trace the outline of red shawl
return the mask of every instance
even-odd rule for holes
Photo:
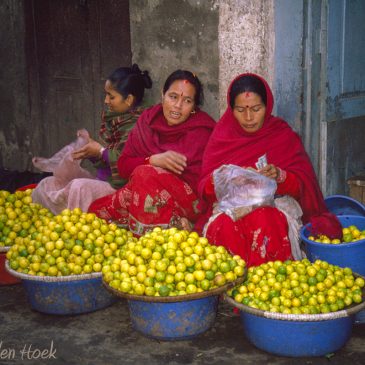
[[[202,157],[205,147],[210,135],[216,124],[214,120],[205,112],[198,110],[193,114],[183,123],[173,126],[169,126],[164,118],[161,103],[143,111],[134,128],[130,133],[124,149],[118,163],[119,172],[123,178],[128,178],[135,167],[141,164],[146,157],[170,150],[181,153],[187,157],[187,166],[180,177],[189,184],[196,193],[197,191],[197,183],[201,170]]]
[[[227,101],[229,106],[229,95],[233,82],[244,75],[249,75],[259,78],[264,84],[266,88],[267,98],[265,119],[262,128],[253,133],[248,133],[243,130],[234,116],[230,105],[219,121],[209,141],[203,158],[202,173],[198,189],[200,196],[203,196],[204,188],[213,171],[224,164],[233,164],[244,167],[255,167],[258,158],[266,153],[268,164],[272,164],[296,175],[300,182],[301,195],[299,201],[303,211],[303,224],[311,221],[316,216],[321,216],[321,224],[326,225],[329,219],[330,227],[334,226],[334,231],[328,232],[332,236],[340,236],[338,220],[328,212],[310,160],[299,137],[285,121],[271,115],[274,101],[270,87],[264,79],[254,74],[243,74],[233,80],[227,94]]]

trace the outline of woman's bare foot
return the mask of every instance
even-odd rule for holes
[[[183,230],[192,231],[193,227],[192,225],[187,218],[183,217],[181,218],[180,219],[180,224]]]

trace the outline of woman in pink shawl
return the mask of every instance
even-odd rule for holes
[[[141,235],[156,226],[165,227],[176,226],[187,228],[188,222],[195,222],[199,214],[197,192],[197,184],[201,169],[201,161],[205,146],[215,125],[214,120],[206,113],[197,108],[202,99],[202,87],[198,78],[189,71],[177,70],[168,77],[165,83],[162,94],[162,103],[147,109],[141,116],[129,136],[123,152],[118,161],[118,170],[122,178],[130,180],[127,184],[115,193],[96,200],[89,206],[89,211],[95,213],[102,218],[115,221],[127,228],[137,235]]]
[[[250,265],[258,265],[269,260],[283,260],[302,257],[299,246],[298,231],[301,223],[311,223],[314,234],[325,234],[333,238],[341,236],[341,227],[336,217],[328,212],[311,163],[299,137],[285,121],[272,115],[273,103],[273,95],[266,81],[256,74],[243,74],[234,79],[229,88],[227,97],[228,107],[218,123],[209,141],[203,158],[202,175],[199,185],[199,192],[207,208],[205,215],[199,222],[201,229],[205,224],[205,234],[210,242],[226,246],[230,251],[241,256]],[[233,165],[252,170],[275,181],[277,185],[275,196],[285,196],[284,203],[282,199],[263,206],[246,208],[246,213],[234,220],[222,211],[217,211],[217,201],[213,173],[223,165]],[[290,227],[295,229],[290,233]]]

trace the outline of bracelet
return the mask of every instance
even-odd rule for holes
[[[144,164],[146,165],[150,165],[151,163],[150,162],[150,158],[151,156],[147,157],[144,159]]]
[[[283,183],[285,181],[287,176],[286,171],[283,170],[278,167],[276,168],[279,170],[279,174],[276,180],[278,184]]]
[[[99,151],[99,156],[101,160],[103,158],[103,154],[106,149],[105,147],[101,147]]]

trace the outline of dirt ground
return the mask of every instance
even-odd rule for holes
[[[244,335],[239,315],[235,314],[227,303],[219,302],[217,318],[212,328],[191,340],[175,341],[160,341],[148,338],[133,329],[130,319],[127,302],[123,299],[107,308],[92,313],[68,316],[59,316],[39,313],[30,308],[22,284],[15,285],[0,287],[0,364],[19,364],[74,365],[155,364],[254,364],[297,365],[306,364],[333,365],[352,364],[365,364],[365,324],[354,324],[352,336],[342,349],[328,357],[291,358],[275,356],[255,348]]]

